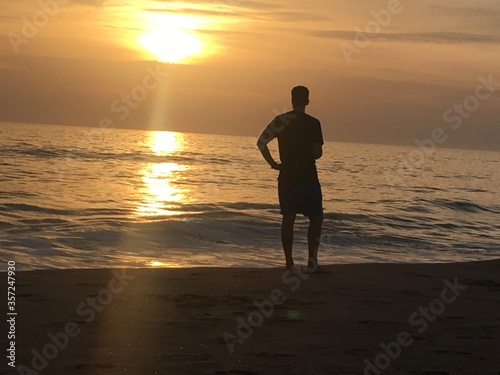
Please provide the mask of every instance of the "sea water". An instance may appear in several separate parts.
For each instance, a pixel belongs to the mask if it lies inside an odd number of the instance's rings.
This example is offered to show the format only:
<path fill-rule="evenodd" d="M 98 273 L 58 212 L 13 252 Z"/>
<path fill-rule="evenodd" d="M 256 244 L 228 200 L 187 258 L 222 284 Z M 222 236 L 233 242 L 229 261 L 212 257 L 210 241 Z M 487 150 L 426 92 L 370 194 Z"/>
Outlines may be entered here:
<path fill-rule="evenodd" d="M 257 149 L 255 137 L 247 137 L 45 125 L 0 123 L 0 259 L 4 262 L 15 260 L 19 269 L 129 267 L 249 266 L 254 267 L 282 266 L 284 262 L 280 240 L 280 216 L 277 193 L 277 172 L 269 168 Z M 371 262 L 452 262 L 500 258 L 500 229 L 499 214 L 500 152 L 325 142 L 323 156 L 317 163 L 323 191 L 325 218 L 319 253 L 319 261 L 325 264 Z M 307 218 L 299 217 L 296 223 L 294 254 L 297 263 L 307 262 Z M 276 144 L 271 149 L 277 159 Z"/>

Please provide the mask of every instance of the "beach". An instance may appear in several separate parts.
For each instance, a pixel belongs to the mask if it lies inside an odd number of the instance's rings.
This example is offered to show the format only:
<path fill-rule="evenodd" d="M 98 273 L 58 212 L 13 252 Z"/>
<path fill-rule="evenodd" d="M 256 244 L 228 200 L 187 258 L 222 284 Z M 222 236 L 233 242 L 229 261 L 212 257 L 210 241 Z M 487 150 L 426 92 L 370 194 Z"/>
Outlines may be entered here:
<path fill-rule="evenodd" d="M 200 268 L 40 270 L 20 272 L 16 275 L 15 370 L 4 363 L 0 374 L 24 373 L 63 374 L 371 374 L 500 374 L 499 344 L 500 260 L 467 263 L 431 264 L 359 264 L 324 266 L 325 273 L 306 274 L 299 271 L 292 273 L 280 268 Z"/>

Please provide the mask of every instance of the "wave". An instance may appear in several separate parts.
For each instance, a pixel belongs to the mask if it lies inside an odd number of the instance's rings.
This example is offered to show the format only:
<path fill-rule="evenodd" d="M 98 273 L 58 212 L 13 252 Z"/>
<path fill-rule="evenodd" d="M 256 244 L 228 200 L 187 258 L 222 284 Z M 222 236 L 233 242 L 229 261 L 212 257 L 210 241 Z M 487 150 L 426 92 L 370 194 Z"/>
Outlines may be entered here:
<path fill-rule="evenodd" d="M 0 150 L 0 157 L 14 157 L 18 156 L 23 157 L 30 156 L 39 159 L 66 159 L 89 160 L 124 161 L 141 162 L 160 163 L 171 162 L 173 163 L 192 164 L 199 162 L 206 164 L 218 164 L 225 165 L 231 163 L 229 159 L 203 154 L 191 153 L 178 153 L 175 155 L 159 155 L 151 153 L 138 151 L 134 152 L 109 152 L 86 150 L 80 150 L 57 148 L 38 148 L 34 147 L 28 148 L 8 147 Z"/>
<path fill-rule="evenodd" d="M 26 212 L 42 214 L 53 215 L 60 217 L 63 216 L 70 220 L 76 218 L 91 218 L 100 219 L 106 217 L 110 217 L 114 218 L 123 217 L 124 219 L 130 214 L 130 210 L 124 209 L 90 208 L 82 210 L 57 208 L 23 203 L 4 203 L 0 205 L 0 213 L 9 216 L 23 216 Z M 52 223 L 61 219 L 48 217 L 36 221 L 40 223 Z"/>
<path fill-rule="evenodd" d="M 86 209 L 78 212 L 78 223 L 93 228 L 105 226 L 120 230 L 137 233 L 148 238 L 148 233 L 157 235 L 162 231 L 161 237 L 182 234 L 182 238 L 211 239 L 215 241 L 227 241 L 230 237 L 232 243 L 245 244 L 255 243 L 256 237 L 263 236 L 269 241 L 268 233 L 279 231 L 281 219 L 278 206 L 270 204 L 252 204 L 239 202 L 232 204 L 193 204 L 179 206 L 176 210 L 177 214 L 169 216 L 156 216 L 142 222 L 130 219 L 130 212 L 126 209 Z M 335 237 L 343 233 L 353 233 L 357 240 L 349 244 L 354 246 L 370 243 L 386 244 L 391 247 L 395 243 L 413 244 L 420 246 L 421 232 L 446 230 L 459 232 L 472 231 L 479 233 L 492 228 L 479 222 L 469 225 L 443 221 L 419 215 L 374 214 L 334 213 L 325 213 L 324 233 L 330 233 Z M 58 224 L 63 225 L 72 223 L 61 219 L 29 221 L 32 225 L 36 223 L 50 225 Z M 306 231 L 308 220 L 297 220 L 296 227 L 297 231 Z M 36 210 L 47 211 L 51 210 L 59 215 L 66 213 L 77 214 L 74 212 L 37 207 Z M 424 236 L 423 244 L 437 244 Z M 279 237 L 272 241 L 278 243 Z M 391 233 L 396 236 L 392 240 Z"/>
<path fill-rule="evenodd" d="M 472 213 L 482 212 L 499 213 L 498 208 L 493 206 L 491 207 L 487 207 L 470 201 L 464 200 L 433 199 L 428 202 L 439 207 L 449 209 L 454 211 Z"/>
<path fill-rule="evenodd" d="M 5 203 L 0 206 L 0 213 L 4 213 L 33 212 L 48 214 L 59 215 L 74 215 L 79 212 L 75 210 L 57 209 L 51 208 L 34 205 L 18 203 Z"/>
<path fill-rule="evenodd" d="M 207 256 L 248 258 L 256 260 L 271 256 L 278 260 L 281 253 L 280 228 L 280 216 L 265 217 L 248 209 L 276 209 L 275 205 L 238 203 L 222 205 L 197 205 L 196 208 L 205 212 L 182 212 L 176 217 L 156 217 L 152 220 L 140 222 L 127 219 L 128 214 L 119 210 L 89 209 L 78 212 L 23 204 L 10 204 L 7 208 L 19 210 L 50 213 L 50 217 L 16 219 L 17 225 L 10 224 L 8 217 L 0 222 L 0 231 L 11 236 L 0 242 L 0 246 L 22 254 L 28 252 L 38 264 L 43 264 L 46 254 L 51 254 L 52 264 L 66 258 L 69 263 L 104 262 L 103 257 L 115 263 L 140 259 L 183 259 L 187 265 L 186 253 L 193 258 Z M 376 215 L 345 213 L 329 213 L 326 218 L 321 239 L 320 253 L 333 262 L 339 255 L 361 259 L 404 259 L 409 256 L 428 258 L 434 256 L 455 256 L 458 252 L 488 255 L 495 254 L 494 237 L 478 237 L 480 232 L 490 233 L 492 228 L 485 226 L 482 230 L 476 225 L 466 228 L 455 223 L 430 221 L 425 229 L 419 222 L 423 218 L 393 215 Z M 299 256 L 307 250 L 307 220 L 299 220 L 296 226 L 295 247 Z M 468 232 L 475 233 L 474 237 L 466 236 L 450 239 L 450 231 L 458 233 Z M 236 210 L 244 206 L 248 211 Z"/>

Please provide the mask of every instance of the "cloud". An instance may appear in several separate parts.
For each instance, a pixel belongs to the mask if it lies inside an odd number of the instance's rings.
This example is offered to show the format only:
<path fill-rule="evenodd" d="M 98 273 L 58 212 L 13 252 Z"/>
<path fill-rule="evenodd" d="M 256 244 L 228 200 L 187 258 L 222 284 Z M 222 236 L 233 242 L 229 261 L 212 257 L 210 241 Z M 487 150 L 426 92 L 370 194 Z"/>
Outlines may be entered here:
<path fill-rule="evenodd" d="M 480 43 L 483 44 L 500 44 L 500 36 L 488 34 L 477 34 L 457 32 L 416 32 L 414 33 L 381 33 L 373 37 L 372 40 L 377 41 L 399 42 L 420 43 L 451 44 Z M 318 37 L 352 41 L 357 37 L 357 32 L 353 31 L 337 30 L 301 30 L 301 34 Z"/>
<path fill-rule="evenodd" d="M 275 21 L 290 22 L 313 21 L 331 21 L 331 18 L 321 15 L 313 13 L 307 13 L 284 11 L 261 11 L 257 12 L 253 11 L 245 11 L 234 8 L 205 9 L 195 8 L 178 8 L 160 9 L 148 8 L 143 11 L 150 12 L 176 14 L 204 16 L 230 16 L 234 18 L 266 20 L 277 22 Z"/>
<path fill-rule="evenodd" d="M 184 6 L 180 7 L 176 4 L 170 7 L 148 7 L 143 11 L 152 12 L 178 14 L 204 16 L 229 16 L 233 18 L 237 18 L 251 20 L 261 20 L 275 22 L 292 22 L 315 21 L 331 21 L 331 18 L 319 13 L 315 13 L 301 10 L 294 11 L 284 10 L 285 6 L 276 4 L 251 1 L 221 1 L 208 4 L 204 1 L 191 1 L 188 6 Z M 165 4 L 165 1 L 160 2 Z"/>
<path fill-rule="evenodd" d="M 0 22 L 11 21 L 18 21 L 19 19 L 19 18 L 12 15 L 2 14 L 0 16 Z"/>
<path fill-rule="evenodd" d="M 429 16 L 441 20 L 442 24 L 453 25 L 460 25 L 461 30 L 465 29 L 471 32 L 472 30 L 492 32 L 496 32 L 498 29 L 498 25 L 500 22 L 500 7 L 482 7 L 475 5 L 469 6 L 449 5 L 433 4 L 428 7 Z"/>
<path fill-rule="evenodd" d="M 71 0 L 71 3 L 76 4 L 92 6 L 97 7 L 103 7 L 108 0 Z"/>
<path fill-rule="evenodd" d="M 241 17 L 245 17 L 250 14 L 246 12 L 243 13 L 236 10 L 222 9 L 213 8 L 208 9 L 196 8 L 190 8 L 184 7 L 182 8 L 166 8 L 162 9 L 154 8 L 147 8 L 143 10 L 146 12 L 160 13 L 175 14 L 189 15 L 204 16 L 224 16 Z"/>
<path fill-rule="evenodd" d="M 453 16 L 451 17 L 461 16 L 469 18 L 474 17 L 483 19 L 486 18 L 495 18 L 497 22 L 500 17 L 500 9 L 496 8 L 490 8 L 474 6 L 455 6 L 436 4 L 432 4 L 428 6 L 433 12 L 437 12 L 441 13 L 441 16 Z"/>
<path fill-rule="evenodd" d="M 292 22 L 315 21 L 333 21 L 330 17 L 316 13 L 298 12 L 282 11 L 280 12 L 274 12 L 268 14 L 273 21 Z"/>
<path fill-rule="evenodd" d="M 190 0 L 188 4 L 199 4 L 205 7 L 212 8 L 219 8 L 223 7 L 232 8 L 243 8 L 257 10 L 266 10 L 283 8 L 285 6 L 282 4 L 278 4 L 270 2 L 251 1 L 245 0 L 215 0 L 211 2 L 204 0 Z M 168 0 L 156 0 L 156 3 L 172 3 L 172 1 Z"/>

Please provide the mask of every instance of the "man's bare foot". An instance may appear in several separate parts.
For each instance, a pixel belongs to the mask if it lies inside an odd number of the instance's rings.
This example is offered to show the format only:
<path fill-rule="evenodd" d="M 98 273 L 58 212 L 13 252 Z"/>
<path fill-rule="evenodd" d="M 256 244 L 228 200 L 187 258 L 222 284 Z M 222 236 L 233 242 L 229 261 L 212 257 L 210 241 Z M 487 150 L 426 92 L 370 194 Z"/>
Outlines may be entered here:
<path fill-rule="evenodd" d="M 305 268 L 305 272 L 308 273 L 328 273 L 316 262 L 318 261 L 312 261 L 314 262 L 309 262 L 307 266 Z"/>

